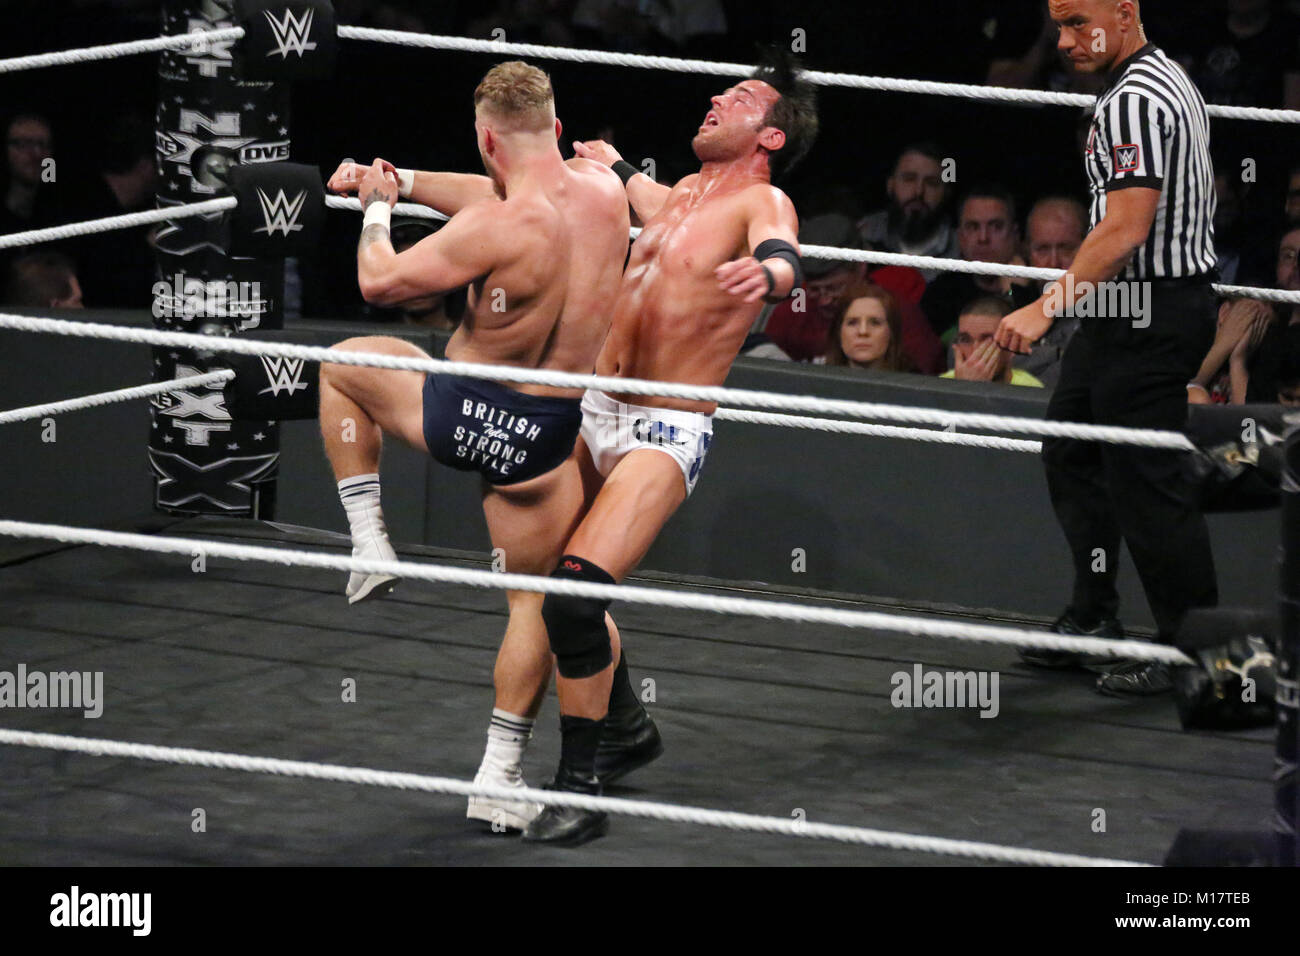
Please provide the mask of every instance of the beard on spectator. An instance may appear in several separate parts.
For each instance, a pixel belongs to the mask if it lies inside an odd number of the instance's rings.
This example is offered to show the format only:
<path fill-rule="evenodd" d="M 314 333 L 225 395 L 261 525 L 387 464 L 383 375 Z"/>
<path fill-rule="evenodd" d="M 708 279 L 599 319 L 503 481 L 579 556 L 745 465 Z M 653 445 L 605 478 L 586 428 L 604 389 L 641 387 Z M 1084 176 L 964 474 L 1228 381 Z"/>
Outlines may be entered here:
<path fill-rule="evenodd" d="M 888 221 L 889 231 L 898 234 L 903 241 L 909 244 L 919 242 L 934 234 L 940 225 L 941 217 L 941 210 L 933 210 L 918 201 L 910 203 L 905 207 L 900 205 L 895 201 L 891 201 L 888 210 Z"/>

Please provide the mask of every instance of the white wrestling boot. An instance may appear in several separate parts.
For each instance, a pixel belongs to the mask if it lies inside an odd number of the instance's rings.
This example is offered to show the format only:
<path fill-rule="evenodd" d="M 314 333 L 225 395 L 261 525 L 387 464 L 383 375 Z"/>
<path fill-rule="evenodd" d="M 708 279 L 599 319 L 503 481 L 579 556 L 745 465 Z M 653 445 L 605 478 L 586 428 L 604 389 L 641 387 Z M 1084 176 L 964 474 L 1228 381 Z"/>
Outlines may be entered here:
<path fill-rule="evenodd" d="M 353 545 L 352 556 L 357 559 L 395 561 L 396 554 L 389 540 L 380 505 L 380 488 L 377 474 L 366 474 L 342 480 L 338 484 L 340 497 L 348 517 Z M 345 592 L 350 604 L 384 596 L 392 591 L 399 579 L 395 575 L 354 573 L 350 576 Z"/>
<path fill-rule="evenodd" d="M 492 825 L 494 831 L 500 832 L 504 829 L 523 830 L 544 809 L 540 803 L 514 802 L 472 795 L 468 800 L 467 819 L 484 821 Z M 473 783 L 515 788 L 525 787 L 521 769 L 517 764 L 511 767 L 502 767 L 485 759 L 475 778 Z"/>
<path fill-rule="evenodd" d="M 396 576 L 383 574 L 366 574 L 355 572 L 351 574 L 345 591 L 349 604 L 353 604 L 387 595 L 392 591 L 400 579 Z M 354 542 L 352 556 L 359 559 L 380 560 L 396 560 L 396 554 L 383 530 L 359 546 Z"/>

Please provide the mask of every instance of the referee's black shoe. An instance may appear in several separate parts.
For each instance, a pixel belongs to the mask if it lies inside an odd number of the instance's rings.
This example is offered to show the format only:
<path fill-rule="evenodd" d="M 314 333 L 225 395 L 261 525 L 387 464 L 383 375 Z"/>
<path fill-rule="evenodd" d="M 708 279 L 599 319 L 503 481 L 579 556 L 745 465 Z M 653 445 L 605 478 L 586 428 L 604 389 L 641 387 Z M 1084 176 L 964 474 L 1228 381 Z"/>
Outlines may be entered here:
<path fill-rule="evenodd" d="M 540 814 L 527 825 L 522 835 L 523 841 L 572 846 L 584 844 L 607 833 L 609 822 L 608 813 L 577 808 L 546 805 Z M 556 775 L 543 789 L 596 796 L 601 795 L 601 783 L 595 776 L 585 777 L 567 768 L 561 763 Z"/>
<path fill-rule="evenodd" d="M 643 706 L 638 705 L 625 714 L 616 714 L 611 710 L 605 721 L 596 757 L 595 772 L 604 787 L 658 758 L 665 750 L 657 727 Z"/>
<path fill-rule="evenodd" d="M 1113 662 L 1111 658 L 1077 652 L 1030 648 L 1019 650 L 1020 658 L 1027 664 L 1040 668 L 1060 669 L 1095 666 Z M 1086 627 L 1077 620 L 1073 607 L 1067 607 L 1051 626 L 1050 631 L 1057 634 L 1110 639 L 1124 639 L 1124 633 L 1121 623 L 1115 618 L 1104 619 L 1090 627 Z"/>

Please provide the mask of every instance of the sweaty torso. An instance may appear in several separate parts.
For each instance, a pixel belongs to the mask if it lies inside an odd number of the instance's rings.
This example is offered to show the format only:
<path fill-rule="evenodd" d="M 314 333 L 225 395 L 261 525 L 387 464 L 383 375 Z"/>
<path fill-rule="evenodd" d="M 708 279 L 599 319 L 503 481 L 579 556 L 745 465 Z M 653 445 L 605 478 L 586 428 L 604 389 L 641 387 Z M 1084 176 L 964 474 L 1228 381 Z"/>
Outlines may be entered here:
<path fill-rule="evenodd" d="M 447 357 L 453 360 L 589 373 L 607 330 L 626 253 L 629 222 L 626 199 L 619 182 L 606 169 L 588 160 L 570 160 L 559 177 L 521 194 L 508 196 L 489 211 L 486 240 L 502 248 L 498 266 L 471 284 L 467 314 L 447 345 Z M 511 388 L 532 394 L 579 397 L 582 390 L 507 383 Z"/>
<path fill-rule="evenodd" d="M 698 195 L 698 176 L 689 176 L 674 187 L 663 207 L 651 218 L 633 246 L 615 305 L 612 326 L 596 365 L 597 374 L 705 385 L 721 385 L 763 303 L 748 303 L 722 289 L 713 271 L 721 264 L 748 254 L 749 190 L 772 188 L 757 179 Z M 712 414 L 715 404 L 625 393 L 612 395 L 619 401 Z"/>

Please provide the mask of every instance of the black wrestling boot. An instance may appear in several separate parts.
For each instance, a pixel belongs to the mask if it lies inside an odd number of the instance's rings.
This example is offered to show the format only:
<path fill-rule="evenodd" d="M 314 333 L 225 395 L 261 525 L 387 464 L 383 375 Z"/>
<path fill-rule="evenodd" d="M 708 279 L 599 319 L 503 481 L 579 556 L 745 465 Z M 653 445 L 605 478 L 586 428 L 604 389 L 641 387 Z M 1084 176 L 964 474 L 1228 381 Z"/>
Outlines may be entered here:
<path fill-rule="evenodd" d="M 644 707 L 638 703 L 625 714 L 617 715 L 611 712 L 606 719 L 596 756 L 595 771 L 602 786 L 606 786 L 657 759 L 664 751 L 663 742 L 656 725 Z"/>
<path fill-rule="evenodd" d="M 579 846 L 606 834 L 608 830 L 608 814 L 603 812 L 547 805 L 539 815 L 531 821 L 523 832 L 522 839 L 531 842 L 547 843 L 565 846 Z M 562 763 L 556 776 L 544 789 L 592 795 L 601 795 L 601 782 L 595 775 L 586 777 L 568 770 Z"/>
<path fill-rule="evenodd" d="M 1169 665 L 1163 662 L 1139 661 L 1120 662 L 1098 678 L 1096 686 L 1100 694 L 1116 697 L 1148 697 L 1170 692 L 1173 688 L 1173 681 Z"/>
<path fill-rule="evenodd" d="M 1019 651 L 1021 659 L 1031 666 L 1053 669 L 1059 669 L 1083 667 L 1090 669 L 1103 665 L 1111 665 L 1115 662 L 1114 658 L 1069 651 L 1062 651 L 1034 648 L 1024 648 Z M 1074 610 L 1071 606 L 1051 626 L 1050 631 L 1060 635 L 1090 637 L 1120 640 L 1124 638 L 1123 627 L 1116 618 L 1104 619 L 1092 627 L 1084 627 L 1074 616 Z"/>

